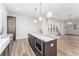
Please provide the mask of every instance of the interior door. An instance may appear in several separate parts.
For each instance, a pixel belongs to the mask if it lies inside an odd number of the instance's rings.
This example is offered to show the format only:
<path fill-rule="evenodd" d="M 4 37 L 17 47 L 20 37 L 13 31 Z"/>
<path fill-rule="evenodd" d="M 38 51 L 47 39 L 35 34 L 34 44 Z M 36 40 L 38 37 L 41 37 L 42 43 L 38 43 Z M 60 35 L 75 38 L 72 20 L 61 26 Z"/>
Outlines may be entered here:
<path fill-rule="evenodd" d="M 7 19 L 7 33 L 9 34 L 13 33 L 13 40 L 16 40 L 16 17 L 10 16 L 8 16 Z"/>

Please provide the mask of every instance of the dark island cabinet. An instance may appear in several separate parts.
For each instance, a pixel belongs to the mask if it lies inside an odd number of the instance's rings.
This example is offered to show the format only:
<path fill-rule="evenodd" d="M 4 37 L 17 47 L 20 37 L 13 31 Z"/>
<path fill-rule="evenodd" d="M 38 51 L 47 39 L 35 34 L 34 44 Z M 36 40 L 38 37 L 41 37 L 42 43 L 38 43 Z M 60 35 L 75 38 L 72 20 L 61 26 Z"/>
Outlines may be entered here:
<path fill-rule="evenodd" d="M 34 52 L 35 50 L 35 46 L 34 48 L 35 44 L 35 37 L 34 37 L 30 34 L 28 34 L 28 40 L 30 45 L 33 50 Z"/>
<path fill-rule="evenodd" d="M 53 56 L 51 55 L 56 56 L 57 56 L 57 39 L 49 42 L 44 43 L 44 55 L 47 56 Z"/>
<path fill-rule="evenodd" d="M 57 39 L 47 42 L 45 42 L 36 37 L 29 33 L 28 36 L 28 41 L 35 54 L 38 56 L 57 56 Z"/>

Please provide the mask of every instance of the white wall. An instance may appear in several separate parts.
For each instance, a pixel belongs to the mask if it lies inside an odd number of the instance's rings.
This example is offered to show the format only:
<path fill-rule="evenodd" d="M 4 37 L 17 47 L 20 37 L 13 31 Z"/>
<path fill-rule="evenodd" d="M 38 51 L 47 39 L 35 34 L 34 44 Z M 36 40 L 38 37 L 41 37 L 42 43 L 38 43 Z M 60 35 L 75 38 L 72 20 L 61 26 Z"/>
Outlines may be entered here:
<path fill-rule="evenodd" d="M 0 31 L 2 31 L 2 34 L 7 34 L 7 12 L 3 5 L 1 3 L 0 5 L 0 28 L 1 30 Z M 2 28 L 1 29 L 1 27 L 2 27 Z"/>
<path fill-rule="evenodd" d="M 37 33 L 40 31 L 40 27 L 39 23 L 35 23 L 33 22 L 34 18 L 29 17 L 16 14 L 10 13 L 7 15 L 11 16 L 15 16 L 16 18 L 16 39 L 25 38 L 27 38 L 28 34 L 27 36 L 28 32 L 32 32 Z"/>

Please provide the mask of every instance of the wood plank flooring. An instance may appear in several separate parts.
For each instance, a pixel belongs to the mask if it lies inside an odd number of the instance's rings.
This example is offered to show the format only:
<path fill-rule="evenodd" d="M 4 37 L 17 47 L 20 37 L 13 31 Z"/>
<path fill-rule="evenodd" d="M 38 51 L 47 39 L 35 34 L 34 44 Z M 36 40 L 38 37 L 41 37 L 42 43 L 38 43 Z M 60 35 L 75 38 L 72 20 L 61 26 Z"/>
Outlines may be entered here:
<path fill-rule="evenodd" d="M 62 36 L 61 37 L 61 38 L 57 40 L 57 55 L 60 56 L 79 56 L 79 36 L 73 35 L 64 35 Z M 29 44 L 27 39 L 20 39 L 15 41 L 14 42 L 13 46 L 12 50 L 13 48 L 11 55 L 12 56 L 35 56 L 35 55 Z"/>
<path fill-rule="evenodd" d="M 13 47 L 12 51 L 11 56 L 35 56 L 35 55 L 29 44 L 27 39 L 21 39 L 14 41 L 13 46 Z"/>
<path fill-rule="evenodd" d="M 79 56 L 79 36 L 73 35 L 63 35 L 65 36 L 61 36 L 61 38 L 57 40 L 57 55 L 60 56 Z"/>

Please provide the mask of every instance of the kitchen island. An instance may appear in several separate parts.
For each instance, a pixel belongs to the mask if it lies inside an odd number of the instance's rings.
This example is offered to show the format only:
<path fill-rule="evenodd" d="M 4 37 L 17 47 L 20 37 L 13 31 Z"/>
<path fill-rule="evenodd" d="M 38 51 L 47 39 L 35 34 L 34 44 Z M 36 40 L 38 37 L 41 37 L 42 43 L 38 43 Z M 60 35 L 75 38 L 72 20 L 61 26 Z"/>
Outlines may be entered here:
<path fill-rule="evenodd" d="M 28 40 L 30 45 L 34 52 L 37 56 L 57 56 L 57 38 L 53 37 L 51 37 L 39 34 L 32 33 L 28 33 Z"/>

